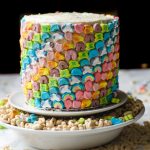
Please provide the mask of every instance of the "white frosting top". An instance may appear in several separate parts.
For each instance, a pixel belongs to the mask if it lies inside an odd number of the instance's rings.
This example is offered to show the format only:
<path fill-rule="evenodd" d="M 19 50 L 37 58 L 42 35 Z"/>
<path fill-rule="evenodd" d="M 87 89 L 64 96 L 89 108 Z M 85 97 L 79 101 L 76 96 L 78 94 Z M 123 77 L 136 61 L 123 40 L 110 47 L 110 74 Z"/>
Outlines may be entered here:
<path fill-rule="evenodd" d="M 29 21 L 39 23 L 77 23 L 96 22 L 100 22 L 112 20 L 114 19 L 114 16 L 110 15 L 99 14 L 89 13 L 85 13 L 87 12 L 82 13 L 72 12 L 73 13 L 65 12 L 57 12 L 55 13 L 42 14 L 34 15 L 29 15 L 24 16 L 25 21 Z"/>

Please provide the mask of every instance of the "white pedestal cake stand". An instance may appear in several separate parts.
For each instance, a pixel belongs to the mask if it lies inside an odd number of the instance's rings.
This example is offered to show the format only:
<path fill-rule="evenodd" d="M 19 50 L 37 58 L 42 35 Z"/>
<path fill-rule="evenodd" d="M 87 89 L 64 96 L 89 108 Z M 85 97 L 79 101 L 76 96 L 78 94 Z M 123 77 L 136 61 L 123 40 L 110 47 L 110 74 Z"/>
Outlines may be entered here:
<path fill-rule="evenodd" d="M 133 119 L 129 121 L 119 124 L 106 127 L 91 129 L 72 131 L 62 131 L 40 130 L 36 130 L 23 128 L 7 124 L 0 121 L 0 125 L 1 124 L 6 127 L 12 129 L 19 135 L 20 139 L 24 141 L 29 145 L 36 148 L 41 149 L 57 149 L 62 150 L 62 149 L 66 150 L 77 149 L 85 149 L 89 148 L 96 147 L 109 142 L 118 136 L 125 126 L 126 126 L 135 122 L 143 116 L 145 109 L 144 107 L 139 114 Z M 106 107 L 99 108 L 91 110 L 77 111 L 50 111 L 42 110 L 31 107 L 28 106 L 25 101 L 26 101 L 24 96 L 22 92 L 18 92 L 9 97 L 9 103 L 14 107 L 20 110 L 22 110 L 29 113 L 32 113 L 45 116 L 66 117 L 71 117 L 80 116 L 82 117 L 88 115 L 92 115 L 105 112 L 106 111 L 114 109 L 124 104 L 127 100 L 128 99 L 127 94 L 121 91 L 118 91 L 117 96 L 121 101 L 117 104 L 113 104 Z"/>
<path fill-rule="evenodd" d="M 40 115 L 60 117 L 67 117 L 82 116 L 91 115 L 103 112 L 114 109 L 124 104 L 127 100 L 127 96 L 123 91 L 119 91 L 118 89 L 117 95 L 117 99 L 118 97 L 121 101 L 117 104 L 111 104 L 108 106 L 94 109 L 81 111 L 65 111 L 55 110 L 57 111 L 49 110 L 43 110 L 32 107 L 26 104 L 26 100 L 25 97 L 22 92 L 18 92 L 11 95 L 9 99 L 9 103 L 14 107 L 18 109 L 22 110 L 26 112 L 32 113 Z"/>

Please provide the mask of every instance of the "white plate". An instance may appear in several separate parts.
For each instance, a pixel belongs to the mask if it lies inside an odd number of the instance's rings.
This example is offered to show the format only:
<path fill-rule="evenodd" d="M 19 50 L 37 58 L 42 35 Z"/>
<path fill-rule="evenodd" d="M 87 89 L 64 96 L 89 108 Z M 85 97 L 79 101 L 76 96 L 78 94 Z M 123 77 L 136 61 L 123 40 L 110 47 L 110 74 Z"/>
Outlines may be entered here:
<path fill-rule="evenodd" d="M 8 128 L 13 129 L 18 135 L 21 142 L 21 140 L 25 141 L 26 144 L 39 149 L 57 149 L 62 150 L 62 149 L 66 150 L 69 149 L 67 150 L 75 149 L 73 150 L 80 149 L 84 149 L 96 147 L 104 144 L 109 142 L 118 136 L 125 126 L 129 125 L 135 122 L 140 119 L 143 116 L 145 109 L 144 107 L 139 114 L 132 120 L 116 125 L 105 127 L 87 130 L 69 131 L 57 131 L 39 130 L 27 129 L 10 125 L 2 122 L 0 122 L 0 124 Z"/>
<path fill-rule="evenodd" d="M 67 112 L 69 111 L 61 111 L 57 110 L 55 111 L 47 110 L 43 110 L 32 107 L 26 104 L 26 102 L 24 94 L 21 92 L 14 93 L 9 99 L 9 103 L 14 107 L 18 109 L 22 110 L 26 112 L 42 115 L 49 116 L 64 116 L 62 117 L 69 116 L 81 116 L 90 115 L 98 113 L 107 111 L 118 107 L 124 104 L 127 100 L 127 96 L 124 92 L 120 91 L 118 91 L 118 95 L 117 97 L 121 99 L 121 102 L 117 104 L 112 104 L 108 106 L 100 108 L 88 110 L 80 111 L 73 111 Z"/>

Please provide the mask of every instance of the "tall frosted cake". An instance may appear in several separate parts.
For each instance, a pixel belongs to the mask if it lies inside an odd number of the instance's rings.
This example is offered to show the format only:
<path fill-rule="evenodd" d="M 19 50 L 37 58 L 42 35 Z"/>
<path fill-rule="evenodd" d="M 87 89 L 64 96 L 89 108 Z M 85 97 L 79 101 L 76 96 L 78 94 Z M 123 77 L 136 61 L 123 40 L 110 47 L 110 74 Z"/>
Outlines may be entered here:
<path fill-rule="evenodd" d="M 96 108 L 112 103 L 112 99 L 118 88 L 119 53 L 119 18 L 115 16 L 89 13 L 78 13 L 74 12 L 72 13 L 55 13 L 43 14 L 24 16 L 21 20 L 21 36 L 20 40 L 21 52 L 21 79 L 23 90 L 27 103 L 35 108 L 68 110 L 80 110 Z"/>

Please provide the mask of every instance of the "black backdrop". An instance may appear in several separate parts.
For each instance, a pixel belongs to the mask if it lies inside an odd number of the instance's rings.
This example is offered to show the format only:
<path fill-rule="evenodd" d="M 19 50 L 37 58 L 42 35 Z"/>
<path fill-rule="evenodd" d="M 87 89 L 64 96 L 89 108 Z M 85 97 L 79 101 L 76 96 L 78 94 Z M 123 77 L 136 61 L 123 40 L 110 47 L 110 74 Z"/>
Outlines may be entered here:
<path fill-rule="evenodd" d="M 148 15 L 148 9 L 146 9 L 147 4 L 143 0 L 135 3 L 128 0 L 125 1 L 121 0 L 69 0 L 71 1 L 63 0 L 29 0 L 31 1 L 25 0 L 15 0 L 10 2 L 6 1 L 0 2 L 1 20 L 0 25 L 1 39 L 0 44 L 1 42 L 0 53 L 0 73 L 15 73 L 19 72 L 19 64 L 20 51 L 19 42 L 19 34 L 20 18 L 25 14 L 43 13 L 59 11 L 68 11 L 73 12 L 71 11 L 85 12 L 108 13 L 116 13 L 120 16 L 121 32 L 120 31 L 121 39 L 121 57 L 120 68 L 139 68 L 142 63 L 146 63 L 150 64 L 149 53 L 150 49 L 149 48 L 149 39 L 145 36 L 149 34 L 149 28 L 150 30 L 149 24 L 146 20 L 150 19 Z"/>

